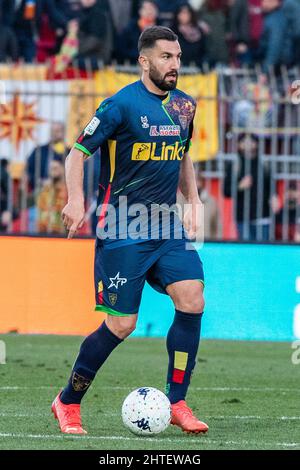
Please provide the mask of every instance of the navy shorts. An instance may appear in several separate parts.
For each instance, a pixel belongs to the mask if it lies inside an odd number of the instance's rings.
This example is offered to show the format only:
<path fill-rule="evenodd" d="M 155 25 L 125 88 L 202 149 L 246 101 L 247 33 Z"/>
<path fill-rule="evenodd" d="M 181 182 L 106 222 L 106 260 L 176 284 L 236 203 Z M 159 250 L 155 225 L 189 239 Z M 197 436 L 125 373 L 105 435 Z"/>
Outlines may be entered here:
<path fill-rule="evenodd" d="M 190 243 L 190 249 L 186 250 L 187 240 L 181 239 L 179 240 L 151 240 L 119 246 L 114 248 L 113 245 L 103 245 L 101 241 L 96 241 L 94 270 L 96 305 L 96 309 L 114 315 L 120 316 L 138 313 L 145 280 L 156 290 L 166 294 L 166 287 L 175 282 L 185 280 L 200 280 L 204 285 L 204 274 L 201 260 L 197 252 Z"/>

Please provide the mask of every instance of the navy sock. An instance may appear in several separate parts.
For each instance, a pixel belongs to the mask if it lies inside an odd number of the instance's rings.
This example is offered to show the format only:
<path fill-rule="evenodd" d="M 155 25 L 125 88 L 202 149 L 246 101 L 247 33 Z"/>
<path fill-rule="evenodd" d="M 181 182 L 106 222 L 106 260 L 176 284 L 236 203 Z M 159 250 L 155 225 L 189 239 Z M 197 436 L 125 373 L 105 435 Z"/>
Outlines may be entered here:
<path fill-rule="evenodd" d="M 180 400 L 184 400 L 190 383 L 191 375 L 195 366 L 200 337 L 201 323 L 202 313 L 187 313 L 176 310 L 174 320 L 169 330 L 167 337 L 167 349 L 169 356 L 169 364 L 168 368 L 166 393 L 172 405 Z"/>
<path fill-rule="evenodd" d="M 110 331 L 105 322 L 103 322 L 99 329 L 98 329 L 84 340 L 80 348 L 79 354 L 72 369 L 72 373 L 67 386 L 63 391 L 60 397 L 61 401 L 65 404 L 80 403 L 95 376 L 97 372 L 113 350 L 123 341 Z"/>

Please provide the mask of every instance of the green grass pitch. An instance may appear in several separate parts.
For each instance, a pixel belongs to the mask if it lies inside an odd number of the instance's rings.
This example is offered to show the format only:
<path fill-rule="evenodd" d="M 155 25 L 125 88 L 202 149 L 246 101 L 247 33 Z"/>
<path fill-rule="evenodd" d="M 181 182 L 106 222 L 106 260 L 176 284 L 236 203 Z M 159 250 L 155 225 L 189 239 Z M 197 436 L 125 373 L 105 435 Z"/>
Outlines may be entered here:
<path fill-rule="evenodd" d="M 149 438 L 134 436 L 123 427 L 121 416 L 122 402 L 130 391 L 141 386 L 154 386 L 164 391 L 167 360 L 164 339 L 128 339 L 113 353 L 96 378 L 82 405 L 83 424 L 88 431 L 88 436 L 66 436 L 61 434 L 50 410 L 51 403 L 60 388 L 65 384 L 82 339 L 78 337 L 27 335 L 1 335 L 0 339 L 5 341 L 7 350 L 7 363 L 0 366 L 0 449 L 48 449 L 145 450 L 266 449 L 300 449 L 300 428 L 299 387 L 300 365 L 293 365 L 291 361 L 292 349 L 290 343 L 241 342 L 205 340 L 201 342 L 198 363 L 193 376 L 187 400 L 196 414 L 210 425 L 209 434 L 202 436 L 187 435 L 171 425 L 164 433 Z"/>

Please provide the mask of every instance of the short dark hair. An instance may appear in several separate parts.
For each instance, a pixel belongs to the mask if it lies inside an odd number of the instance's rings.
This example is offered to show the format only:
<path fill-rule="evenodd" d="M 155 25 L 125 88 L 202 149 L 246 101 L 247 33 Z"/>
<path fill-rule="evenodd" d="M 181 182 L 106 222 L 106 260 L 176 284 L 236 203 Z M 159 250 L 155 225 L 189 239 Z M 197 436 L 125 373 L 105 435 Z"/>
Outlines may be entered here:
<path fill-rule="evenodd" d="M 151 26 L 153 27 L 146 28 L 141 34 L 138 41 L 138 49 L 139 53 L 144 49 L 150 48 L 154 47 L 157 40 L 177 41 L 178 37 L 170 28 L 163 26 Z"/>
<path fill-rule="evenodd" d="M 158 9 L 158 7 L 157 0 L 141 0 L 139 3 L 139 9 L 143 7 L 144 3 L 148 2 L 151 3 Z"/>

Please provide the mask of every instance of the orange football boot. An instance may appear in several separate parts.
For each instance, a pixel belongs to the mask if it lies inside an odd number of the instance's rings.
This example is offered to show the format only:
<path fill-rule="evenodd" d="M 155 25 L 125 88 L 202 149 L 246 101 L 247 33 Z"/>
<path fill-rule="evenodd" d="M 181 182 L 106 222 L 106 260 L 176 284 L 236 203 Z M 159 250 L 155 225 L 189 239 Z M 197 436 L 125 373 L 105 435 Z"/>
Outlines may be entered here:
<path fill-rule="evenodd" d="M 63 404 L 60 399 L 61 391 L 55 399 L 52 404 L 51 409 L 54 415 L 55 419 L 57 419 L 59 423 L 60 429 L 62 433 L 73 434 L 88 434 L 82 427 L 80 411 L 80 404 Z"/>
<path fill-rule="evenodd" d="M 202 433 L 206 433 L 209 429 L 207 425 L 196 418 L 193 414 L 191 409 L 189 408 L 184 400 L 181 400 L 175 404 L 171 404 L 171 424 L 179 426 L 183 432 L 190 433 L 196 433 L 194 434 Z"/>

